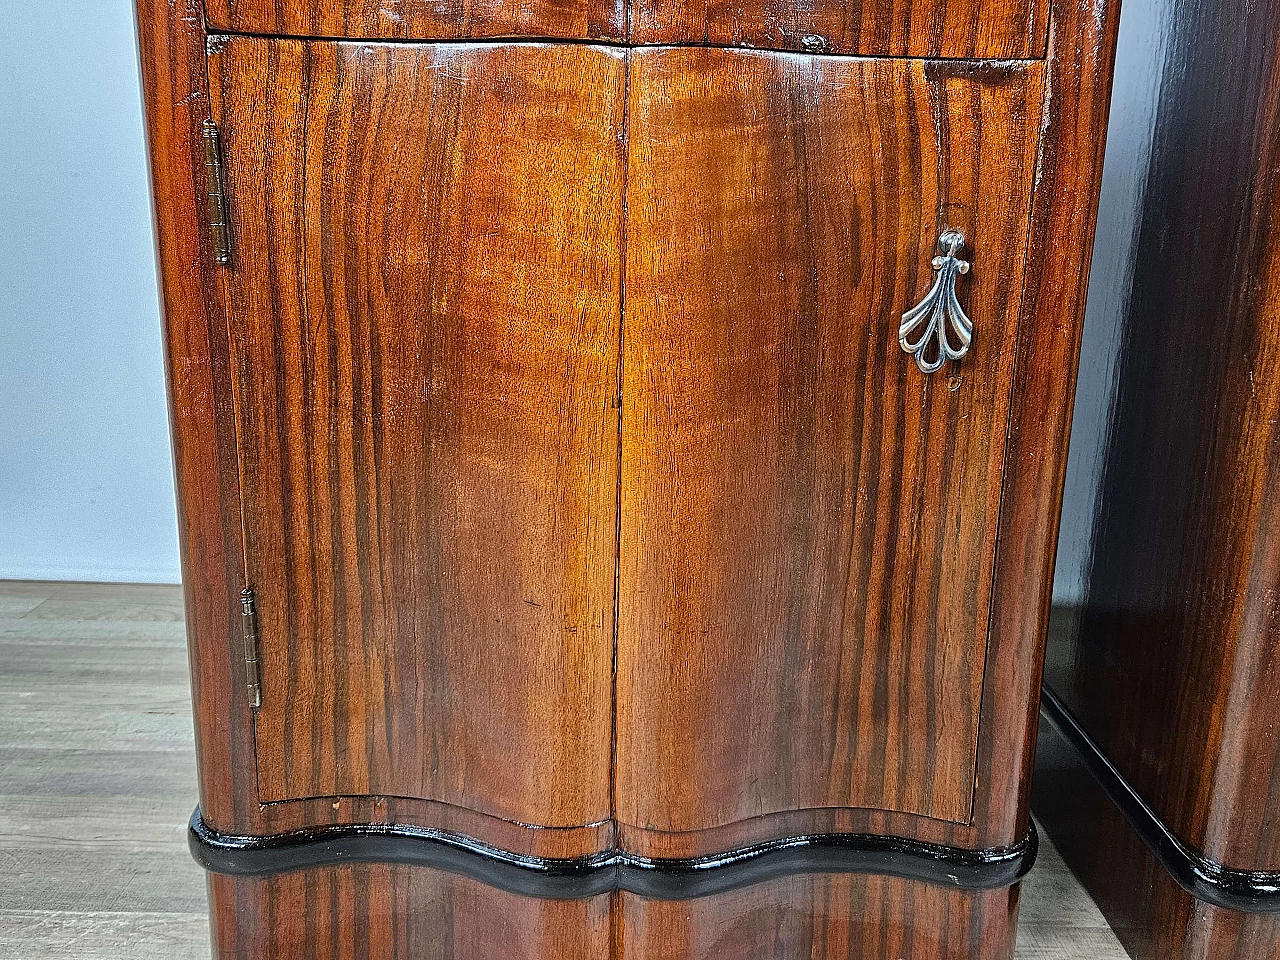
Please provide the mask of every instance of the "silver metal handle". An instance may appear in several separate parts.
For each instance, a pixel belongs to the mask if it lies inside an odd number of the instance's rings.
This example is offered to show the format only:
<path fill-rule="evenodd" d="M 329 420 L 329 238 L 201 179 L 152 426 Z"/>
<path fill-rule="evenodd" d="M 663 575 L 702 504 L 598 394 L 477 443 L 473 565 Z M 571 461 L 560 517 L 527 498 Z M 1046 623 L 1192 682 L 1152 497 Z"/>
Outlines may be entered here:
<path fill-rule="evenodd" d="M 970 263 L 956 257 L 965 244 L 964 235 L 957 231 L 947 231 L 941 235 L 938 242 L 945 255 L 933 257 L 932 266 L 936 274 L 932 287 L 921 302 L 903 314 L 899 330 L 899 343 L 904 351 L 913 355 L 920 370 L 927 375 L 937 371 L 949 360 L 960 360 L 968 353 L 974 326 L 958 302 L 955 288 L 957 276 L 969 273 Z M 937 344 L 934 359 L 926 359 L 931 344 Z M 958 345 L 952 346 L 951 333 L 958 339 Z"/>

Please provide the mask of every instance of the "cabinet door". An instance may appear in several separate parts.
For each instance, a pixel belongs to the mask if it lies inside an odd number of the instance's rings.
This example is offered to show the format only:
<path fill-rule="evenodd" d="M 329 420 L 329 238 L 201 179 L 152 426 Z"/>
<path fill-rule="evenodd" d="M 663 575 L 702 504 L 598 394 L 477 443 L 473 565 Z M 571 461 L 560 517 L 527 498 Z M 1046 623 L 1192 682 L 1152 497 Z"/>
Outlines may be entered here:
<path fill-rule="evenodd" d="M 618 657 L 617 814 L 625 824 L 670 832 L 705 829 L 775 812 L 826 807 L 881 808 L 961 823 L 970 820 L 997 519 L 1030 204 L 1044 89 L 1042 64 L 957 65 L 920 61 L 806 57 L 684 48 L 635 52 L 630 77 Z M 958 292 L 977 329 L 967 358 L 926 376 L 897 343 L 900 316 L 929 290 L 942 229 L 962 230 L 971 267 Z"/>
<path fill-rule="evenodd" d="M 232 264 L 221 276 L 232 347 L 248 577 L 259 604 L 263 691 L 256 723 L 259 797 L 263 800 L 370 794 L 432 799 L 532 825 L 580 825 L 609 817 L 617 453 L 617 391 L 624 58 L 593 47 L 368 45 L 237 38 L 222 42 L 209 62 L 231 206 Z"/>

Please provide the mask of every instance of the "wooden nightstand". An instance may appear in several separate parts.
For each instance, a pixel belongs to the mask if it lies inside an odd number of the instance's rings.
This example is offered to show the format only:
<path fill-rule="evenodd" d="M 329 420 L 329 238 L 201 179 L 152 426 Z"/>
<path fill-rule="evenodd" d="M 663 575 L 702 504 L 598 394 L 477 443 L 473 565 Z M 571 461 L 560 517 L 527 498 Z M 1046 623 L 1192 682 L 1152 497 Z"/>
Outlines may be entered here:
<path fill-rule="evenodd" d="M 218 956 L 549 958 L 1009 957 L 1021 877 L 1035 856 L 1027 805 L 1045 616 L 1107 105 L 1116 11 L 1107 0 L 896 0 L 802 4 L 576 0 L 433 5 L 417 0 L 138 0 L 162 272 L 202 789 L 192 848 L 209 870 Z"/>

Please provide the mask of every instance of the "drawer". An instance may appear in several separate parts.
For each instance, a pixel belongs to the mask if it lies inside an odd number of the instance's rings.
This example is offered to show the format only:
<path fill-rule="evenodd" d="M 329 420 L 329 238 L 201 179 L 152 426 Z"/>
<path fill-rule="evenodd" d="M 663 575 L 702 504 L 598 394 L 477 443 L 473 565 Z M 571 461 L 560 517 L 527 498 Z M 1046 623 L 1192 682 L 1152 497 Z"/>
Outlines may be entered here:
<path fill-rule="evenodd" d="M 640 44 L 694 44 L 886 57 L 1013 59 L 1044 57 L 1047 39 L 1048 3 L 1044 0 L 809 0 L 804 2 L 768 0 L 636 0 L 631 9 L 631 41 Z"/>
<path fill-rule="evenodd" d="M 475 2 L 434 3 L 423 0 L 205 0 L 206 17 L 210 30 L 301 37 L 320 37 L 362 39 L 433 40 L 500 38 L 555 38 L 621 41 L 626 39 L 626 0 L 479 0 Z"/>
<path fill-rule="evenodd" d="M 714 0 L 630 0 L 584 0 L 479 0 L 469 3 L 429 3 L 424 0 L 205 0 L 210 29 L 254 34 L 365 39 L 566 38 L 649 44 L 732 46 L 874 56 L 998 59 L 1042 58 L 1047 38 L 1048 0 L 809 0 L 782 4 L 771 0 L 744 0 L 729 4 Z"/>

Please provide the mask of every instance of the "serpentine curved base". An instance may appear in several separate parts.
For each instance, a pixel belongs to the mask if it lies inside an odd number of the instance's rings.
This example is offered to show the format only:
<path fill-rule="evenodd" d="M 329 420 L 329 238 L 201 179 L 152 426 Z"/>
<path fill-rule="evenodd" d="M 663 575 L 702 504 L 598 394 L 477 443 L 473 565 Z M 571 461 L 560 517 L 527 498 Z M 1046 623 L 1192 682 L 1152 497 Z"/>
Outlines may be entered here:
<path fill-rule="evenodd" d="M 1181 888 L 1198 900 L 1226 910 L 1250 913 L 1280 914 L 1280 872 L 1247 870 L 1229 867 L 1209 858 L 1176 835 L 1130 784 L 1052 690 L 1044 686 L 1041 713 L 1075 751 L 1086 768 Z"/>
<path fill-rule="evenodd" d="M 196 862 L 211 872 L 236 876 L 265 876 L 348 863 L 394 863 L 425 867 L 465 876 L 515 894 L 554 899 L 582 898 L 619 890 L 655 899 L 679 900 L 707 896 L 795 874 L 818 873 L 855 873 L 883 875 L 961 889 L 994 889 L 1017 883 L 1030 869 L 1037 853 L 1038 838 L 1033 825 L 1019 843 L 1003 848 L 971 850 L 894 837 L 862 834 L 827 834 L 785 838 L 695 859 L 645 858 L 617 849 L 574 860 L 521 856 L 463 836 L 407 825 L 362 825 L 325 827 L 264 837 L 221 834 L 204 823 L 198 806 L 190 820 L 189 845 Z"/>

